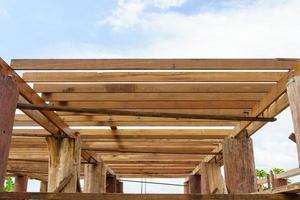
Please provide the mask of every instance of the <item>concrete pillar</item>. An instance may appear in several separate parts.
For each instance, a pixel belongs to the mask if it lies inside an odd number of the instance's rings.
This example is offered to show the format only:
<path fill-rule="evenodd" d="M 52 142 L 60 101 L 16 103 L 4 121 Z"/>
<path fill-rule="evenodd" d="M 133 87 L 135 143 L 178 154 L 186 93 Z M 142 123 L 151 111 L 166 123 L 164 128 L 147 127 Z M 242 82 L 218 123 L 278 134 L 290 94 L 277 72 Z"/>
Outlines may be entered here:
<path fill-rule="evenodd" d="M 15 112 L 17 104 L 19 93 L 18 89 L 16 84 L 11 77 L 7 76 L 3 76 L 0 72 L 0 191 L 4 190 L 3 189 L 6 175 L 7 164 L 9 152 L 10 143 L 11 139 L 14 120 Z M 0 68 L 1 70 L 1 65 Z"/>

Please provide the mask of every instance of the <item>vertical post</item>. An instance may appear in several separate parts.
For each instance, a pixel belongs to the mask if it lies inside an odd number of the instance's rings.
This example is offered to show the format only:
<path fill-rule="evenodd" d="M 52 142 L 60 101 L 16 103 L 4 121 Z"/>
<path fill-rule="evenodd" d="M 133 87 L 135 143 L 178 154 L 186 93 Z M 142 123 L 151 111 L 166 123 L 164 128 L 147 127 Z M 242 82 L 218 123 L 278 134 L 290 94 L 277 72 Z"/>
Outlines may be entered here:
<path fill-rule="evenodd" d="M 299 168 L 300 166 L 300 100 L 299 102 L 300 96 L 300 62 L 297 62 L 296 66 L 294 68 L 290 73 L 290 77 L 287 86 L 287 91 L 289 102 L 290 107 L 292 115 L 294 128 L 295 132 L 295 136 L 297 148 L 298 156 Z"/>
<path fill-rule="evenodd" d="M 40 192 L 47 192 L 47 189 L 48 185 L 47 181 L 41 181 L 40 184 Z"/>
<path fill-rule="evenodd" d="M 84 178 L 84 192 L 89 193 L 105 193 L 106 189 L 106 167 L 105 167 L 103 162 L 99 162 L 96 164 L 87 164 L 85 165 Z"/>
<path fill-rule="evenodd" d="M 107 180 L 107 185 L 106 192 L 109 193 L 116 193 L 117 189 L 117 181 L 116 176 L 109 174 L 111 175 L 107 176 L 106 182 Z"/>
<path fill-rule="evenodd" d="M 9 152 L 10 143 L 11 139 L 14 120 L 15 113 L 18 99 L 19 92 L 17 86 L 13 80 L 12 77 L 6 76 L 1 75 L 1 72 L 0 75 L 0 191 L 4 190 L 3 189 L 6 173 L 7 164 Z"/>
<path fill-rule="evenodd" d="M 196 175 L 189 176 L 189 194 L 201 193 L 201 176 L 198 174 L 194 174 Z"/>
<path fill-rule="evenodd" d="M 15 177 L 15 186 L 14 191 L 17 192 L 27 192 L 28 178 L 28 176 L 24 175 L 18 175 L 16 176 Z"/>
<path fill-rule="evenodd" d="M 232 194 L 237 193 L 249 193 L 257 191 L 256 181 L 255 166 L 254 160 L 252 139 L 245 135 L 239 138 L 225 138 L 223 145 L 223 154 L 224 166 L 225 180 L 228 192 Z"/>
<path fill-rule="evenodd" d="M 274 188 L 287 185 L 288 184 L 288 180 L 287 179 L 279 178 L 275 178 L 274 175 L 273 171 L 270 171 L 271 180 L 272 184 L 272 188 Z"/>
<path fill-rule="evenodd" d="M 184 186 L 184 194 L 189 194 L 189 181 L 185 181 L 184 184 L 183 188 Z"/>
<path fill-rule="evenodd" d="M 81 150 L 80 143 L 80 138 L 63 138 L 47 137 L 46 139 L 49 151 L 49 162 L 48 183 L 48 187 L 47 192 L 54 192 L 75 193 L 77 190 L 77 183 L 80 176 L 80 154 Z"/>
<path fill-rule="evenodd" d="M 123 193 L 123 182 L 122 182 L 119 180 L 117 180 L 117 191 L 115 192 L 119 193 Z"/>
<path fill-rule="evenodd" d="M 219 164 L 215 162 L 212 161 L 208 163 L 203 162 L 202 164 L 201 162 L 200 174 L 201 172 L 201 193 L 204 194 L 226 194 L 227 192 L 224 182 L 224 180 L 221 172 L 221 168 Z"/>

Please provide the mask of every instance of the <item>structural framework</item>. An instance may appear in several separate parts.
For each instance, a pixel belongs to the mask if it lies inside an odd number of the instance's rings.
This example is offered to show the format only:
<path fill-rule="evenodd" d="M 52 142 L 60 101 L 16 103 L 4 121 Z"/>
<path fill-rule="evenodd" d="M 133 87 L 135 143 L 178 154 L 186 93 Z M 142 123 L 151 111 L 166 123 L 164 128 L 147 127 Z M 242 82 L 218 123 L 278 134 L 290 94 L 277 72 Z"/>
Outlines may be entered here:
<path fill-rule="evenodd" d="M 286 178 L 300 174 L 298 168 L 276 176 L 272 175 L 268 180 L 256 180 L 252 141 L 251 136 L 263 126 L 276 120 L 276 115 L 289 106 L 291 107 L 295 131 L 291 136 L 300 153 L 300 62 L 296 59 L 13 59 L 9 65 L 1 59 L 0 64 L 0 188 L 2 188 L 5 176 L 15 176 L 16 182 L 15 192 L 26 192 L 28 178 L 41 180 L 41 193 L 0 193 L 0 199 L 26 198 L 81 199 L 210 199 L 232 198 L 237 199 L 280 199 L 299 198 L 296 193 L 300 191 L 300 184 L 296 183 L 287 185 Z M 121 178 L 138 178 L 136 177 L 187 178 L 184 187 L 185 193 L 194 195 L 147 195 L 103 194 L 104 193 L 123 193 Z M 262 192 L 259 187 L 263 184 L 267 184 L 269 189 Z M 80 185 L 79 178 L 84 178 L 84 189 Z M 224 179 L 220 166 L 224 166 Z"/>

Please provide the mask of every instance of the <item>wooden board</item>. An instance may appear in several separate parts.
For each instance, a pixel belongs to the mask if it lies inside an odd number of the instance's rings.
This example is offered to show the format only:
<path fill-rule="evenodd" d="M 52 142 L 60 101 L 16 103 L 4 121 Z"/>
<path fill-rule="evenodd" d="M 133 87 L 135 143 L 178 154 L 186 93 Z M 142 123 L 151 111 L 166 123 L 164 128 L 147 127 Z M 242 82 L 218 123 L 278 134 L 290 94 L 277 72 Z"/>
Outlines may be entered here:
<path fill-rule="evenodd" d="M 165 93 L 198 93 L 215 93 L 219 92 L 223 93 L 227 92 L 232 93 L 232 92 L 245 93 L 263 93 L 268 92 L 274 84 L 270 82 L 268 83 L 180 83 L 182 84 L 174 83 L 121 83 L 99 83 L 95 84 L 93 83 L 77 84 L 73 83 L 65 84 L 56 84 L 35 83 L 33 87 L 36 92 L 53 93 Z"/>
<path fill-rule="evenodd" d="M 247 69 L 257 70 L 272 69 L 290 69 L 295 60 L 293 59 L 14 59 L 10 62 L 13 69 L 29 70 L 27 69 L 36 70 L 86 70 L 90 69 L 111 70 L 161 70 L 192 69 L 231 69 L 229 70 L 240 69 L 244 70 Z"/>
<path fill-rule="evenodd" d="M 257 72 L 27 72 L 23 74 L 24 81 L 25 80 L 28 82 L 273 82 L 277 81 L 286 73 L 282 72 L 263 72 L 265 73 Z"/>
<path fill-rule="evenodd" d="M 80 200 L 124 200 L 124 199 L 129 200 L 171 200 L 169 199 L 176 200 L 194 200 L 198 199 L 205 200 L 218 200 L 222 199 L 233 200 L 248 200 L 252 199 L 261 200 L 281 200 L 296 199 L 294 200 L 300 199 L 300 195 L 294 194 L 243 194 L 227 195 L 229 194 L 221 195 L 207 195 L 195 194 L 191 195 L 175 194 L 104 194 L 82 193 L 0 193 L 0 199 L 6 200 L 13 199 L 47 199 L 63 200 L 67 199 Z"/>

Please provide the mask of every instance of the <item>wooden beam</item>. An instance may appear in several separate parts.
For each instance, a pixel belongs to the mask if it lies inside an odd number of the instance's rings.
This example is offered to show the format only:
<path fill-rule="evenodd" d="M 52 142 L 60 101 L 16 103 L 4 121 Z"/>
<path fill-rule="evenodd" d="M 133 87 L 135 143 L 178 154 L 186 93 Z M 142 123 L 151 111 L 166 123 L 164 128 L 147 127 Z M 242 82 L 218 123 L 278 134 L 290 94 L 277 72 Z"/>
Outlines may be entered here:
<path fill-rule="evenodd" d="M 28 176 L 24 175 L 19 175 L 15 176 L 15 181 L 14 192 L 27 192 L 28 178 Z"/>
<path fill-rule="evenodd" d="M 23 74 L 23 78 L 28 82 L 274 82 L 279 81 L 282 76 L 287 73 L 283 72 L 263 72 L 265 73 L 257 72 L 98 72 L 32 72 L 28 72 Z"/>
<path fill-rule="evenodd" d="M 223 139 L 229 135 L 233 131 L 229 129 L 118 129 L 117 131 L 113 131 L 106 129 L 76 129 L 73 131 L 79 132 L 82 138 L 112 139 L 118 138 L 121 139 L 143 139 L 141 138 L 148 139 Z M 13 134 L 17 133 L 32 134 L 49 134 L 48 132 L 42 129 L 14 129 Z"/>
<path fill-rule="evenodd" d="M 215 69 L 222 70 L 260 70 L 285 70 L 290 69 L 295 59 L 221 59 L 176 59 L 171 59 L 12 59 L 11 63 L 12 69 L 25 70 L 96 70 L 94 69 L 102 70 L 178 70 L 176 69 L 185 70 L 198 70 L 196 69 L 209 70 Z"/>
<path fill-rule="evenodd" d="M 134 101 L 132 102 L 141 101 L 206 101 L 210 100 L 229 101 L 257 101 L 264 97 L 266 93 L 190 93 L 184 92 L 186 93 L 43 93 L 42 98 L 46 101 L 54 102 L 59 101 L 64 101 L 73 102 L 71 101 L 80 102 L 85 102 L 92 101 L 90 102 L 99 101 Z"/>
<path fill-rule="evenodd" d="M 198 119 L 208 119 L 219 120 L 240 121 L 274 121 L 277 119 L 273 118 L 253 117 L 234 116 L 230 116 L 220 115 L 221 116 L 213 115 L 200 115 L 190 114 L 170 113 L 166 113 L 144 112 L 124 111 L 120 110 L 102 109 L 79 108 L 73 107 L 57 106 L 53 106 L 45 104 L 44 105 L 24 104 L 18 103 L 18 108 L 23 109 L 45 110 L 58 111 L 67 111 L 71 112 L 88 113 L 104 114 L 113 115 L 129 115 L 134 116 L 155 117 L 166 117 L 171 118 Z"/>
<path fill-rule="evenodd" d="M 298 155 L 298 159 L 299 165 L 300 167 L 300 105 L 299 101 L 300 95 L 300 62 L 298 62 L 296 66 L 294 68 L 290 75 L 290 77 L 289 81 L 287 85 L 287 90 L 288 98 L 291 110 L 293 121 L 295 132 L 296 143 Z"/>
<path fill-rule="evenodd" d="M 84 178 L 84 192 L 87 193 L 105 193 L 106 189 L 106 172 L 107 174 L 106 168 L 103 163 L 98 162 L 97 164 L 87 164 L 83 167 L 85 167 L 84 172 L 85 173 Z"/>
<path fill-rule="evenodd" d="M 264 93 L 268 92 L 275 83 L 179 83 L 146 83 L 148 84 L 140 83 L 101 83 L 93 84 L 95 83 L 81 84 L 70 83 L 66 84 L 55 84 L 35 83 L 33 86 L 34 90 L 39 93 L 223 93 L 227 92 L 230 93 L 234 92 L 239 93 Z"/>
<path fill-rule="evenodd" d="M 9 151 L 11 139 L 13 128 L 14 119 L 19 92 L 16 84 L 11 77 L 7 76 L 5 76 L 0 73 L 0 109 L 1 107 L 0 114 L 0 191 L 4 190 L 3 189 L 6 174 L 8 155 L 9 157 Z"/>
<path fill-rule="evenodd" d="M 78 174 L 80 169 L 80 143 L 79 139 L 68 138 L 58 139 L 51 137 L 47 138 L 47 142 L 49 150 L 49 162 L 48 185 L 48 192 L 77 192 L 77 180 L 79 176 Z"/>
<path fill-rule="evenodd" d="M 170 200 L 168 199 L 177 200 L 192 200 L 196 199 L 207 200 L 218 200 L 222 199 L 233 200 L 247 200 L 251 199 L 260 200 L 281 200 L 296 199 L 294 200 L 300 199 L 300 195 L 296 194 L 246 194 L 224 195 L 207 195 L 195 194 L 191 195 L 177 194 L 98 194 L 76 193 L 13 193 L 1 193 L 0 198 L 1 200 L 30 199 L 46 199 L 51 200 L 49 199 L 63 200 L 67 199 L 78 200 L 88 200 L 92 199 L 97 200 L 124 200 L 122 199 L 131 200 Z"/>
<path fill-rule="evenodd" d="M 194 194 L 199 193 L 200 195 L 201 191 L 201 175 L 197 174 L 189 176 L 189 194 Z"/>
<path fill-rule="evenodd" d="M 257 191 L 255 169 L 253 148 L 252 139 L 245 136 L 240 138 L 225 138 L 223 145 L 223 156 L 224 168 L 225 180 L 228 191 L 230 194 L 243 193 L 249 193 Z"/>

